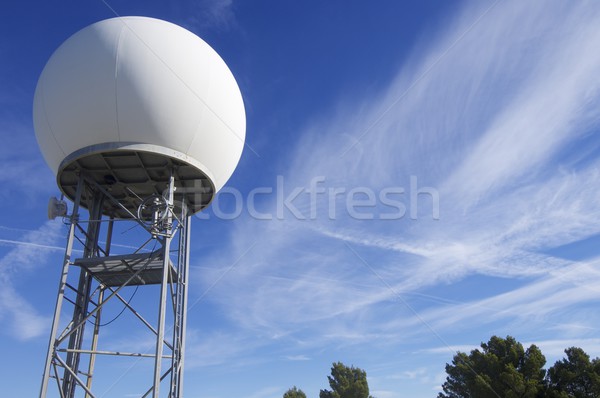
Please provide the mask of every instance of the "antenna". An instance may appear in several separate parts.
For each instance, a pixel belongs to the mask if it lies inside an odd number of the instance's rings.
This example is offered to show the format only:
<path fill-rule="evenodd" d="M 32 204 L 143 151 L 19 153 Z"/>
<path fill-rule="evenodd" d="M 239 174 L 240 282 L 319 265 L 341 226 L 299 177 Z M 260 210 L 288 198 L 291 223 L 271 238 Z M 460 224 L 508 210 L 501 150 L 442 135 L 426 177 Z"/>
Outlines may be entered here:
<path fill-rule="evenodd" d="M 183 376 L 186 335 L 191 216 L 207 207 L 235 170 L 244 146 L 246 125 L 243 100 L 235 79 L 226 64 L 212 48 L 196 35 L 172 23 L 145 17 L 120 17 L 97 22 L 74 34 L 54 52 L 40 75 L 34 98 L 34 124 L 37 140 L 46 161 L 55 174 L 58 187 L 73 204 L 70 215 L 65 201 L 51 198 L 48 207 L 48 218 L 65 217 L 69 227 L 40 393 L 45 398 L 53 388 L 61 398 L 96 397 L 95 385 L 112 385 L 112 380 L 100 380 L 111 368 L 104 362 L 96 362 L 97 356 L 134 357 L 154 362 L 143 387 L 144 396 L 178 398 L 183 395 Z M 132 330 L 129 326 L 118 329 L 118 322 L 102 322 L 102 316 L 111 306 L 124 307 L 139 329 L 153 338 L 156 344 L 150 352 L 122 352 L 103 348 L 102 331 L 111 324 L 111 336 L 118 332 L 130 337 Z M 139 289 L 155 297 L 155 311 L 150 318 L 124 298 L 126 290 Z M 118 223 L 144 227 L 136 242 L 128 235 L 113 233 Z M 136 247 L 129 253 L 113 254 L 117 238 L 128 239 L 118 247 Z"/>
<path fill-rule="evenodd" d="M 50 197 L 48 204 L 48 219 L 53 220 L 59 217 L 65 217 L 68 211 L 68 207 L 65 201 L 59 200 L 55 197 Z"/>

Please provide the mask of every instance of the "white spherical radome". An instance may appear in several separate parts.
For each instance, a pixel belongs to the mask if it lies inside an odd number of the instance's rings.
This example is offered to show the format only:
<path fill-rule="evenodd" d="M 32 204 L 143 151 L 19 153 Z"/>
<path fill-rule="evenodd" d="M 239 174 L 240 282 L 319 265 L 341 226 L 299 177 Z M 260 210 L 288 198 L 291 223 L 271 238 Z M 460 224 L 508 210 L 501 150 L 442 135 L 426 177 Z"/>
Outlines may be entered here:
<path fill-rule="evenodd" d="M 192 180 L 199 174 L 212 191 L 194 211 L 200 210 L 228 180 L 237 166 L 244 146 L 246 122 L 243 100 L 235 79 L 224 61 L 207 43 L 186 29 L 165 21 L 144 17 L 120 17 L 94 23 L 71 36 L 51 56 L 40 76 L 34 98 L 34 126 L 37 140 L 46 161 L 56 175 L 59 186 L 68 196 L 72 196 L 72 177 L 69 172 L 101 161 L 92 156 L 104 156 L 101 163 L 109 165 L 102 172 L 111 174 L 110 179 L 143 189 L 143 178 L 135 179 L 132 173 L 120 175 L 119 167 L 110 168 L 111 155 L 135 154 L 140 160 L 135 167 L 154 169 L 156 176 L 165 174 L 157 171 L 165 158 L 181 169 L 182 181 L 186 175 Z M 145 173 L 146 185 L 156 185 L 151 173 Z M 121 165 L 124 171 L 127 161 L 120 158 Z M 90 173 L 98 169 L 88 166 Z M 199 185 L 188 183 L 188 188 Z"/>

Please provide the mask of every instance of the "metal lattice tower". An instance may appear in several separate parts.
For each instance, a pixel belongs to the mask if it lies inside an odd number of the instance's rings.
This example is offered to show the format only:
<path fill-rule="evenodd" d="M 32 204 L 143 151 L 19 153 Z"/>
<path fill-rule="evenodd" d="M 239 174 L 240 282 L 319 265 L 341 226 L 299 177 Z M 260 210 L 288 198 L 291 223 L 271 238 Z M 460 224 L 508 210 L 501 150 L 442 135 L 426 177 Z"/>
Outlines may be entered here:
<path fill-rule="evenodd" d="M 95 360 L 98 355 L 146 357 L 155 359 L 153 377 L 148 380 L 148 388 L 142 396 L 160 397 L 161 388 L 168 392 L 168 397 L 180 397 L 183 374 L 189 265 L 190 217 L 187 204 L 175 195 L 175 172 L 169 176 L 165 192 L 140 199 L 137 214 L 133 213 L 92 177 L 82 172 L 77 182 L 72 213 L 68 219 L 69 229 L 41 391 L 44 398 L 55 383 L 60 397 L 77 397 L 80 390 L 85 397 L 95 397 L 93 387 Z M 111 304 L 122 305 L 138 319 L 140 327 L 157 338 L 154 352 L 121 352 L 101 350 L 99 344 L 102 327 L 102 309 Z M 140 224 L 148 238 L 132 254 L 110 255 L 115 221 Z M 158 319 L 154 325 L 150 322 L 123 297 L 122 292 L 129 287 L 156 285 L 160 285 L 160 293 L 156 300 Z M 102 214 L 112 207 L 115 213 L 125 213 L 130 217 L 124 220 Z M 76 241 L 83 242 L 82 257 L 75 256 L 73 250 Z M 83 202 L 88 206 L 89 219 L 82 220 L 80 215 Z M 61 327 L 60 322 L 66 315 L 70 315 L 70 321 Z M 154 251 L 144 251 L 153 241 Z"/>
<path fill-rule="evenodd" d="M 51 199 L 48 215 L 61 215 L 69 227 L 41 388 L 40 397 L 85 398 L 99 397 L 96 386 L 115 384 L 115 380 L 101 380 L 112 369 L 99 358 L 109 357 L 116 363 L 119 357 L 153 360 L 154 366 L 140 390 L 142 397 L 182 398 L 188 288 L 191 216 L 205 208 L 230 177 L 238 164 L 244 146 L 246 124 L 243 100 L 234 76 L 219 55 L 195 34 L 169 22 L 143 17 L 120 17 L 97 22 L 72 35 L 52 55 L 38 79 L 34 101 L 34 124 L 37 141 L 64 197 L 74 202 L 68 216 L 65 202 Z M 153 350 L 121 351 L 106 346 L 103 331 L 124 312 L 130 316 L 127 326 L 115 323 L 117 331 L 131 339 L 134 328 L 148 334 L 155 342 Z M 132 299 L 138 289 L 151 296 L 152 308 L 136 306 Z M 136 242 L 129 235 L 114 233 L 125 223 L 136 227 Z M 115 319 L 105 320 L 105 313 L 115 306 L 122 309 Z M 126 253 L 115 254 L 115 249 L 132 248 Z"/>

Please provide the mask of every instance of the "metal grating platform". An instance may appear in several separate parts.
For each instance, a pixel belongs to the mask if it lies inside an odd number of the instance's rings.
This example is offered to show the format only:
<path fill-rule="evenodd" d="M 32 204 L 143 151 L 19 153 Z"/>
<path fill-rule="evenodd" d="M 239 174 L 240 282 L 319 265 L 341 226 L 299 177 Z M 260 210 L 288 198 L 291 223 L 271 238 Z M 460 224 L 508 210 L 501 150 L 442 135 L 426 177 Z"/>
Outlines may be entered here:
<path fill-rule="evenodd" d="M 202 210 L 209 204 L 214 195 L 214 186 L 209 177 L 199 168 L 176 157 L 154 151 L 98 148 L 94 147 L 71 155 L 63 162 L 58 173 L 57 182 L 62 192 L 72 200 L 74 199 L 79 175 L 83 174 L 104 188 L 117 200 L 135 216 L 142 199 L 152 195 L 162 195 L 167 188 L 170 176 L 170 170 L 174 170 L 175 186 L 175 203 L 184 200 L 191 214 Z M 111 201 L 103 201 L 103 214 L 120 218 L 131 218 L 130 214 Z M 94 192 L 83 192 L 81 206 L 87 208 Z"/>
<path fill-rule="evenodd" d="M 106 286 L 114 287 L 123 285 L 127 280 L 139 270 L 144 268 L 138 275 L 127 284 L 130 286 L 156 284 L 160 284 L 162 280 L 163 259 L 160 252 L 153 252 L 151 253 L 143 253 L 76 259 L 73 264 L 85 268 L 96 279 L 101 283 Z M 173 282 L 177 280 L 177 272 L 169 259 L 170 274 L 170 278 Z"/>

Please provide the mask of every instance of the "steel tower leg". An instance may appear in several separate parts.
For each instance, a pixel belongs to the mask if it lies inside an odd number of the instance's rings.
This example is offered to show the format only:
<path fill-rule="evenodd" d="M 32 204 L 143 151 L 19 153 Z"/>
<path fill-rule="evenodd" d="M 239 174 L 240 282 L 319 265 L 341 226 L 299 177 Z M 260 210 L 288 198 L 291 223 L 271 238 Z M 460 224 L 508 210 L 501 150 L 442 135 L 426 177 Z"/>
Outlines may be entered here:
<path fill-rule="evenodd" d="M 174 293 L 174 306 L 175 316 L 173 332 L 174 351 L 172 363 L 171 384 L 171 396 L 176 397 L 182 396 L 184 356 L 185 350 L 187 310 L 188 288 L 189 259 L 190 237 L 190 229 L 191 217 L 187 216 L 187 208 L 183 204 L 182 209 L 181 218 L 183 227 L 181 230 L 179 238 L 179 263 L 178 282 L 175 286 L 176 290 Z"/>
<path fill-rule="evenodd" d="M 91 390 L 96 357 L 95 351 L 97 351 L 99 335 L 101 324 L 101 310 L 99 310 L 95 317 L 91 348 L 92 353 L 89 358 L 86 387 Z M 112 238 L 112 233 L 114 225 L 114 220 L 111 216 L 108 226 L 106 237 L 106 242 L 105 253 L 108 257 L 110 253 L 110 249 Z M 97 301 L 98 305 L 102 305 L 105 288 L 102 286 L 99 292 Z M 87 392 L 85 398 L 92 398 Z"/>
<path fill-rule="evenodd" d="M 178 332 L 178 337 L 180 342 L 178 356 L 179 363 L 174 364 L 175 377 L 172 383 L 175 390 L 174 397 L 183 397 L 184 360 L 186 341 L 187 319 L 187 309 L 189 286 L 189 259 L 191 228 L 191 216 L 187 216 L 187 208 L 182 216 L 185 221 L 183 229 L 181 233 L 180 240 L 182 244 L 180 251 L 183 257 L 180 266 L 182 270 L 182 275 L 179 286 L 181 290 L 180 323 Z"/>
<path fill-rule="evenodd" d="M 171 274 L 170 269 L 170 254 L 171 234 L 172 215 L 170 211 L 167 217 L 168 230 L 167 228 L 166 235 L 163 239 L 163 272 L 162 277 L 158 317 L 158 330 L 156 342 L 153 389 L 152 398 L 159 398 L 160 383 L 163 378 L 161 372 L 164 343 L 167 294 L 168 287 Z M 167 204 L 173 209 L 174 189 L 174 176 L 171 174 L 169 182 Z"/>
<path fill-rule="evenodd" d="M 67 354 L 66 364 L 73 372 L 76 376 L 79 372 L 80 359 L 81 357 L 80 352 L 82 347 L 86 323 L 82 321 L 88 313 L 88 309 L 91 297 L 91 291 L 92 277 L 84 268 L 80 268 L 80 272 L 76 303 L 73 313 L 72 319 L 73 325 L 80 325 L 75 332 L 70 335 Z M 84 250 L 84 258 L 89 258 L 98 256 L 98 241 L 101 223 L 103 195 L 99 192 L 95 192 L 92 205 L 90 211 L 90 220 L 87 231 Z M 63 381 L 63 394 L 67 397 L 71 397 L 75 395 L 76 381 L 72 373 L 67 372 Z M 95 317 L 99 317 L 99 312 L 97 312 Z"/>
<path fill-rule="evenodd" d="M 55 308 L 49 341 L 40 394 L 41 398 L 46 397 L 47 393 L 49 380 L 51 376 L 50 372 L 54 356 L 57 343 L 56 337 L 58 329 L 67 280 L 68 273 L 70 265 L 77 221 L 79 217 L 79 208 L 84 182 L 83 177 L 80 176 L 77 187 L 75 199 L 72 214 L 70 218 L 70 223 L 63 263 L 63 267 L 59 284 Z"/>

